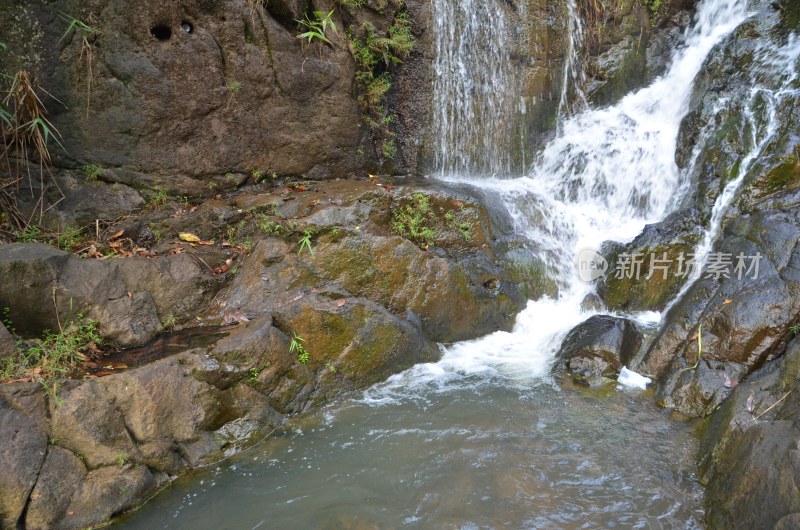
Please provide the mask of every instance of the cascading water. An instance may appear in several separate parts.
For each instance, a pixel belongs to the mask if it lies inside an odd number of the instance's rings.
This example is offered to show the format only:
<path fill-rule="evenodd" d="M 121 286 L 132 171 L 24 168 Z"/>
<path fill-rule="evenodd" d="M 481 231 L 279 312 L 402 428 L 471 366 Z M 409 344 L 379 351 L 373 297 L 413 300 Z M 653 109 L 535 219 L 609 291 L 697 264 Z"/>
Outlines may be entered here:
<path fill-rule="evenodd" d="M 476 179 L 466 172 L 457 175 L 450 173 L 446 178 L 479 186 L 485 193 L 489 189 L 512 215 L 518 232 L 534 242 L 551 275 L 559 283 L 560 297 L 532 302 L 519 317 L 512 333 L 499 332 L 479 340 L 453 345 L 438 364 L 418 366 L 386 385 L 407 388 L 411 382 L 433 382 L 438 385 L 473 372 L 503 372 L 505 376 L 527 380 L 547 374 L 555 351 L 568 330 L 589 316 L 580 306 L 592 287 L 579 278 L 574 262 L 579 250 L 585 248 L 598 249 L 605 240 L 627 241 L 636 236 L 646 224 L 660 220 L 677 201 L 683 178 L 674 160 L 680 124 L 687 111 L 694 80 L 711 49 L 747 18 L 746 0 L 706 0 L 699 5 L 695 25 L 686 33 L 684 45 L 675 53 L 668 71 L 649 86 L 627 96 L 613 107 L 585 111 L 562 122 L 559 133 L 539 154 L 528 176 L 514 179 Z"/>
<path fill-rule="evenodd" d="M 519 99 L 522 80 L 511 60 L 511 52 L 515 43 L 515 34 L 507 17 L 506 8 L 499 8 L 496 3 L 483 0 L 464 0 L 456 2 L 433 2 L 436 58 L 435 62 L 434 111 L 435 163 L 445 172 L 457 174 L 467 171 L 482 174 L 509 174 L 515 165 L 515 150 L 519 149 L 521 140 L 519 114 L 524 113 L 525 102 Z"/>
<path fill-rule="evenodd" d="M 584 41 L 584 28 L 577 5 L 575 0 L 567 0 L 567 47 L 562 76 L 562 87 L 557 114 L 560 119 L 573 113 L 574 110 L 581 110 L 588 107 L 588 101 L 582 88 L 586 78 L 581 57 L 581 53 Z"/>
<path fill-rule="evenodd" d="M 569 329 L 590 315 L 580 307 L 591 287 L 579 279 L 574 262 L 577 251 L 609 239 L 628 240 L 676 206 L 688 182 L 674 161 L 679 126 L 687 108 L 693 81 L 712 48 L 747 18 L 746 0 L 702 0 L 694 23 L 664 76 L 609 108 L 585 111 L 564 119 L 555 138 L 539 154 L 527 175 L 516 178 L 486 178 L 486 174 L 506 174 L 513 166 L 513 114 L 522 111 L 513 97 L 515 81 L 504 39 L 506 6 L 474 0 L 436 0 L 437 42 L 436 120 L 440 139 L 436 150 L 441 177 L 479 188 L 505 206 L 559 285 L 559 297 L 530 302 L 511 333 L 501 332 L 447 348 L 440 362 L 417 366 L 366 391 L 362 397 L 331 405 L 322 413 L 298 421 L 291 432 L 274 438 L 256 451 L 174 487 L 127 523 L 130 528 L 183 527 L 408 528 L 562 528 L 566 527 L 697 528 L 702 520 L 701 491 L 693 475 L 693 441 L 689 429 L 649 406 L 645 397 L 620 393 L 602 397 L 557 389 L 548 378 L 554 352 Z M 788 74 L 776 85 L 753 95 L 754 101 L 771 101 L 756 119 L 752 144 L 754 158 L 771 134 L 769 125 L 780 90 L 790 90 Z M 720 196 L 707 240 L 715 238 L 723 211 L 739 183 L 733 181 Z M 783 65 L 798 58 L 790 39 Z"/>

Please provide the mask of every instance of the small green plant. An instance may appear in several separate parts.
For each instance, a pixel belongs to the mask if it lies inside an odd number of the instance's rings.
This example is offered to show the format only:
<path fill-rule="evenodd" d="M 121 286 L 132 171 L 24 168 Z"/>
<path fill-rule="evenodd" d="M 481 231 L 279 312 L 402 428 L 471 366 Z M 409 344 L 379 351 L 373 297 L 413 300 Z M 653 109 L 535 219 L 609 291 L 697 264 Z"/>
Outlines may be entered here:
<path fill-rule="evenodd" d="M 312 257 L 314 256 L 314 252 L 312 246 L 311 240 L 314 234 L 314 232 L 310 230 L 305 230 L 302 237 L 300 239 L 299 244 L 298 255 L 305 249 L 309 252 Z"/>
<path fill-rule="evenodd" d="M 661 8 L 663 4 L 663 0 L 644 0 L 645 5 L 647 6 L 651 13 L 652 17 L 656 18 L 659 16 Z"/>
<path fill-rule="evenodd" d="M 16 330 L 12 321 L 10 317 L 10 311 L 11 311 L 9 307 L 3 307 L 0 313 L 2 321 L 2 323 L 5 327 L 11 334 L 16 335 Z"/>
<path fill-rule="evenodd" d="M 433 217 L 433 213 L 431 209 L 428 197 L 422 193 L 418 192 L 412 195 L 410 202 L 402 206 L 393 212 L 393 219 L 392 228 L 395 233 L 401 236 L 411 240 L 422 246 L 427 246 L 433 243 L 437 237 L 435 232 L 429 225 Z"/>
<path fill-rule="evenodd" d="M 148 200 L 149 207 L 157 208 L 162 206 L 168 202 L 169 198 L 168 191 L 164 188 L 159 187 L 155 188 L 153 193 Z"/>
<path fill-rule="evenodd" d="M 295 332 L 290 344 L 290 354 L 295 354 L 299 362 L 304 365 L 308 363 L 310 355 L 303 344 L 305 340 L 296 333 Z"/>
<path fill-rule="evenodd" d="M 163 329 L 169 331 L 173 331 L 177 323 L 177 319 L 174 314 L 169 314 L 164 320 L 162 324 Z"/>
<path fill-rule="evenodd" d="M 304 19 L 295 21 L 306 30 L 297 37 L 305 40 L 309 43 L 316 39 L 332 45 L 332 43 L 327 36 L 327 31 L 331 30 L 335 33 L 337 30 L 332 18 L 334 10 L 332 10 L 326 14 L 324 11 L 313 11 L 313 19 L 306 14 Z"/>
<path fill-rule="evenodd" d="M 80 243 L 82 239 L 82 230 L 73 226 L 69 226 L 56 237 L 56 246 L 60 249 L 66 251 L 73 251 Z"/>
<path fill-rule="evenodd" d="M 259 382 L 259 375 L 260 377 L 261 370 L 255 367 L 253 367 L 249 369 L 249 382 L 252 384 L 258 384 Z"/>
<path fill-rule="evenodd" d="M 83 170 L 88 180 L 97 180 L 102 172 L 102 167 L 97 164 L 87 164 L 83 166 Z"/>
<path fill-rule="evenodd" d="M 263 174 L 260 170 L 256 169 L 251 170 L 251 175 L 254 180 L 255 183 L 260 183 L 263 179 Z"/>
<path fill-rule="evenodd" d="M 40 227 L 33 224 L 30 224 L 22 230 L 16 233 L 15 236 L 18 241 L 25 243 L 39 243 L 46 242 L 48 239 Z"/>
<path fill-rule="evenodd" d="M 257 221 L 257 225 L 259 229 L 267 235 L 274 236 L 279 236 L 287 233 L 286 228 L 280 223 L 276 221 L 271 220 L 264 214 L 259 214 L 259 217 Z"/>
<path fill-rule="evenodd" d="M 382 150 L 383 158 L 389 160 L 395 157 L 396 151 L 396 145 L 394 139 L 387 139 L 389 140 L 384 140 L 382 146 Z"/>
<path fill-rule="evenodd" d="M 118 454 L 116 458 L 116 461 L 118 466 L 122 466 L 126 465 L 130 463 L 130 461 L 129 457 L 123 454 Z"/>
<path fill-rule="evenodd" d="M 796 334 L 800 333 L 800 324 L 794 324 L 789 327 L 789 331 L 793 334 L 791 335 L 798 335 Z"/>
<path fill-rule="evenodd" d="M 233 94 L 237 93 L 241 88 L 242 86 L 240 82 L 236 81 L 232 81 L 226 85 L 230 93 Z"/>

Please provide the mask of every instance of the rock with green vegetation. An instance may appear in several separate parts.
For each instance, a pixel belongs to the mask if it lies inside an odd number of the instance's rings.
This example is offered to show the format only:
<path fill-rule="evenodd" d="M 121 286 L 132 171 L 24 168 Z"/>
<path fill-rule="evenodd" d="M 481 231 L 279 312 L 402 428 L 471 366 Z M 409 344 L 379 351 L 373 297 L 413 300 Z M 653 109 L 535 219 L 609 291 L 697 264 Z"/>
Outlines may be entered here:
<path fill-rule="evenodd" d="M 646 226 L 642 233 L 626 245 L 605 244 L 601 252 L 609 263 L 609 272 L 598 282 L 597 291 L 608 309 L 627 311 L 661 311 L 676 296 L 688 277 L 677 270 L 680 259 L 684 260 L 684 270 L 688 271 L 688 260 L 704 234 L 697 211 L 684 210 L 672 213 L 661 222 Z"/>

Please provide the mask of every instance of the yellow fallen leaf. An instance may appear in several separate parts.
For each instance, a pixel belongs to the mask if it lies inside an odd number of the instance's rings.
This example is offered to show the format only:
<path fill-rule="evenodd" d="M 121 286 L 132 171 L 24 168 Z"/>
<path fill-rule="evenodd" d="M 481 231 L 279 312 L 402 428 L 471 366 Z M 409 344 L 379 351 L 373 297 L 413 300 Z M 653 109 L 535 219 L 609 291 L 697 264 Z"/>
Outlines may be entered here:
<path fill-rule="evenodd" d="M 201 241 L 201 240 L 197 235 L 190 233 L 180 233 L 179 235 L 179 239 L 186 242 L 196 243 Z"/>
<path fill-rule="evenodd" d="M 725 301 L 724 299 L 723 305 L 725 305 L 729 304 L 733 302 L 734 301 L 730 299 L 726 299 Z"/>
<path fill-rule="evenodd" d="M 377 179 L 378 177 L 374 175 L 370 174 L 368 174 L 368 177 L 371 179 Z"/>

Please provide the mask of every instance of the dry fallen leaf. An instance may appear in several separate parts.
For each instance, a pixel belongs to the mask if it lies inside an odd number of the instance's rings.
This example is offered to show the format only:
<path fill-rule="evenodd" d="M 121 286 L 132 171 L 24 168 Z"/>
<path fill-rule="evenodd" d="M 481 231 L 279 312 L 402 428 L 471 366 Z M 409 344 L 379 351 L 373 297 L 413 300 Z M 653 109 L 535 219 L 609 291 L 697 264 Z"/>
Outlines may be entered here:
<path fill-rule="evenodd" d="M 125 230 L 120 230 L 111 237 L 112 240 L 121 237 L 125 232 Z"/>
<path fill-rule="evenodd" d="M 346 300 L 344 299 L 341 299 L 337 300 L 337 307 L 341 307 L 345 305 L 346 304 Z"/>
<path fill-rule="evenodd" d="M 179 239 L 186 242 L 195 243 L 200 242 L 201 240 L 197 235 L 190 233 L 180 233 L 179 235 Z"/>
<path fill-rule="evenodd" d="M 734 301 L 730 299 L 726 299 L 725 301 L 724 299 L 723 305 L 725 305 L 729 304 L 733 302 Z"/>

